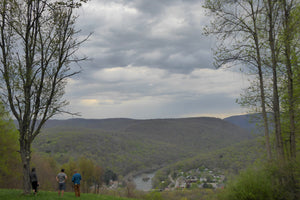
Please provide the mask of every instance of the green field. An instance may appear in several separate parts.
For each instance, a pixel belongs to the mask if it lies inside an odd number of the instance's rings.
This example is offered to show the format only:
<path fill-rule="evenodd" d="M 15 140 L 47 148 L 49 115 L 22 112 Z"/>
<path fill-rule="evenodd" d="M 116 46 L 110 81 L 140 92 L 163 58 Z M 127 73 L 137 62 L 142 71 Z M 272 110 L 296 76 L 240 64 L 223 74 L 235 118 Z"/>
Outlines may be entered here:
<path fill-rule="evenodd" d="M 0 189 L 0 199 L 3 200 L 27 200 L 31 199 L 46 200 L 55 200 L 57 199 L 72 200 L 76 199 L 74 193 L 70 192 L 65 192 L 63 198 L 59 197 L 58 196 L 57 192 L 55 192 L 39 191 L 37 195 L 35 197 L 33 194 L 29 195 L 24 195 L 22 194 L 22 190 L 4 189 Z M 134 199 L 126 198 L 116 197 L 104 195 L 91 194 L 87 194 L 83 193 L 79 199 L 82 200 L 132 200 Z"/>

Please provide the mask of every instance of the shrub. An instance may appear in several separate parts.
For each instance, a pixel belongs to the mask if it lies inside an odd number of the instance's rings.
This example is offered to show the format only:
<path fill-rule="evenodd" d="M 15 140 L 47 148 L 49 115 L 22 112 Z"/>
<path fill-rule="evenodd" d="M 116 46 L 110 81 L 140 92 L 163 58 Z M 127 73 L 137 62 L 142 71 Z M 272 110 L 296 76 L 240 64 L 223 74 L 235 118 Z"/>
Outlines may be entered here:
<path fill-rule="evenodd" d="M 147 194 L 145 199 L 148 200 L 163 200 L 163 198 L 161 194 L 161 192 L 152 191 L 154 192 L 149 192 L 151 193 Z"/>
<path fill-rule="evenodd" d="M 227 200 L 257 200 L 261 199 L 262 200 L 266 199 L 270 200 L 274 199 L 272 183 L 272 179 L 270 175 L 267 171 L 263 170 L 249 169 L 245 171 L 240 173 L 240 174 L 234 181 L 229 183 L 222 194 L 220 195 L 220 199 Z"/>
<path fill-rule="evenodd" d="M 236 177 L 236 179 L 228 183 L 223 192 L 219 195 L 219 199 L 224 200 L 266 200 L 264 199 L 273 200 L 290 200 L 299 199 L 300 195 L 299 187 L 300 173 L 300 168 L 299 162 L 280 162 L 277 160 L 272 161 L 274 162 L 260 163 L 245 171 L 241 172 L 239 176 Z"/>

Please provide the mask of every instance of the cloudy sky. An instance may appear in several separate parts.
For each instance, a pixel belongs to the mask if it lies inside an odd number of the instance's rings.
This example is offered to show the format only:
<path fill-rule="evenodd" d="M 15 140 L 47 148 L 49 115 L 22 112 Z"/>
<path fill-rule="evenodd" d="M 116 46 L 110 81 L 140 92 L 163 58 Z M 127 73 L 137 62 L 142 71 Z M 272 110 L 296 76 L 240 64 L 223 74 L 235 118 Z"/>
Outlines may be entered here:
<path fill-rule="evenodd" d="M 122 117 L 138 119 L 169 118 L 204 116 L 224 117 L 245 113 L 235 101 L 243 88 L 247 87 L 248 81 L 247 77 L 236 70 L 226 69 L 214 69 L 212 50 L 214 46 L 214 39 L 203 35 L 203 28 L 209 21 L 201 4 L 202 0 L 91 0 L 79 10 L 78 26 L 83 36 L 92 33 L 92 35 L 79 51 L 79 54 L 88 56 L 90 60 L 81 64 L 82 73 L 70 80 L 66 89 L 66 99 L 70 101 L 68 111 L 79 112 L 83 118 L 117 118 Z M 64 118 L 70 118 L 70 116 L 60 116 Z"/>

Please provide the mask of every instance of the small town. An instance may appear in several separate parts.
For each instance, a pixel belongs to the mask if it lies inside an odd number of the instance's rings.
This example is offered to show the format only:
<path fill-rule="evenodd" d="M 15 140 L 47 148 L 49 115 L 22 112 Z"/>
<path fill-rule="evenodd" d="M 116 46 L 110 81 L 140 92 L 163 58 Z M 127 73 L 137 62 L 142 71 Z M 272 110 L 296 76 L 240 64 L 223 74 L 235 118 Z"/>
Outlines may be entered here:
<path fill-rule="evenodd" d="M 187 173 L 183 172 L 178 173 L 176 177 L 174 178 L 170 175 L 169 174 L 169 178 L 171 182 L 165 189 L 166 190 L 182 189 L 187 188 L 192 188 L 196 187 L 201 188 L 222 188 L 224 185 L 225 176 L 222 174 L 217 173 L 207 168 L 199 168 L 188 171 Z"/>
<path fill-rule="evenodd" d="M 156 185 L 152 185 L 152 190 L 167 191 L 186 189 L 202 188 L 206 188 L 215 189 L 224 187 L 225 176 L 221 173 L 211 170 L 205 167 L 198 167 L 200 168 L 190 170 L 187 172 L 180 171 L 178 172 L 174 172 L 168 175 L 168 179 L 160 182 L 158 186 Z M 136 189 L 143 188 L 139 184 L 145 184 L 149 185 L 150 180 L 153 184 L 152 176 L 151 178 L 148 174 L 141 174 L 143 182 L 136 183 L 135 178 L 129 178 L 129 181 L 133 182 Z M 124 187 L 125 184 L 120 181 L 115 181 L 111 180 L 108 189 L 114 190 L 120 187 Z M 144 189 L 147 190 L 149 189 Z"/>

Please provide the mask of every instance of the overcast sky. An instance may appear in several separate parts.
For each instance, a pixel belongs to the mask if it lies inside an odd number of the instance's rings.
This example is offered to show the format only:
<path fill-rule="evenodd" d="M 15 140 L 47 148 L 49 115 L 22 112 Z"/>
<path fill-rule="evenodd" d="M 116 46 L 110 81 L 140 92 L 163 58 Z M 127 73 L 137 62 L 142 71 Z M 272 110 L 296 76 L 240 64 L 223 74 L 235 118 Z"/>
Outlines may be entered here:
<path fill-rule="evenodd" d="M 83 72 L 69 81 L 65 97 L 70 103 L 68 110 L 72 112 L 79 112 L 82 118 L 132 118 L 136 119 L 171 118 L 205 116 L 224 117 L 245 113 L 235 101 L 242 91 L 248 84 L 247 77 L 236 70 L 224 69 L 215 69 L 213 65 L 213 55 L 211 50 L 214 46 L 213 39 L 203 35 L 203 26 L 209 22 L 200 0 L 91 0 L 80 9 L 77 26 L 81 29 L 82 35 L 93 34 L 77 53 L 88 56 L 90 60 L 81 64 Z M 67 119 L 72 116 L 59 116 Z"/>

